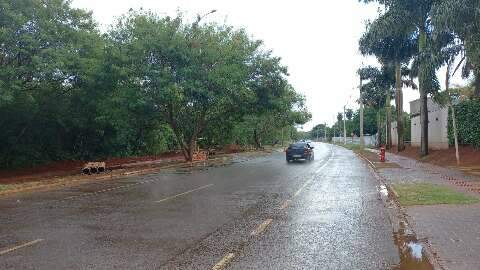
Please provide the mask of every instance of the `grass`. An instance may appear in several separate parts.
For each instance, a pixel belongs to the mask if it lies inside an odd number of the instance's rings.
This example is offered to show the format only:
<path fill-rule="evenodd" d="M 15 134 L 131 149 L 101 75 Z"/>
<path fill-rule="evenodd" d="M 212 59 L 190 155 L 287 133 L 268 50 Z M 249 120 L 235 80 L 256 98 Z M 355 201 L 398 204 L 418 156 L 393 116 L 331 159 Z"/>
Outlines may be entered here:
<path fill-rule="evenodd" d="M 398 195 L 400 204 L 404 206 L 421 205 L 450 204 L 471 204 L 480 202 L 480 200 L 474 197 L 463 194 L 465 193 L 458 192 L 446 186 L 427 183 L 417 183 L 415 184 L 394 184 L 393 188 Z"/>
<path fill-rule="evenodd" d="M 8 185 L 4 185 L 0 184 L 0 192 L 3 191 L 4 191 L 10 188 L 10 186 Z"/>
<path fill-rule="evenodd" d="M 337 146 L 340 146 L 345 148 L 356 152 L 361 151 L 363 150 L 361 146 L 362 145 L 356 144 L 350 144 L 336 143 Z"/>

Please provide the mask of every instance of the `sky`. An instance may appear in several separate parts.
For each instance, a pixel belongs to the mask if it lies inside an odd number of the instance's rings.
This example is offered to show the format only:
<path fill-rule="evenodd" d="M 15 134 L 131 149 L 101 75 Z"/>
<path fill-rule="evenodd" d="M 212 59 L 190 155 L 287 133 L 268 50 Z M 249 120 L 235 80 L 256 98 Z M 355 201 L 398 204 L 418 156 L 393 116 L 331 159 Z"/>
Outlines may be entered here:
<path fill-rule="evenodd" d="M 336 120 L 336 114 L 343 110 L 344 104 L 349 108 L 357 108 L 359 78 L 355 71 L 362 65 L 377 64 L 373 57 L 364 58 L 358 51 L 358 41 L 365 29 L 365 20 L 376 18 L 378 6 L 361 4 L 358 0 L 323 1 L 303 0 L 292 1 L 280 0 L 250 0 L 236 1 L 214 0 L 86 0 L 72 0 L 72 6 L 90 10 L 103 31 L 120 16 L 130 9 L 145 9 L 161 14 L 174 16 L 179 9 L 188 17 L 195 18 L 197 14 L 204 14 L 214 9 L 218 11 L 207 16 L 204 20 L 228 24 L 238 28 L 244 28 L 253 38 L 264 40 L 265 48 L 273 50 L 273 54 L 282 58 L 282 63 L 289 68 L 289 81 L 297 91 L 305 95 L 308 108 L 312 114 L 312 120 L 302 127 L 307 131 L 319 123 L 333 124 Z M 404 89 L 404 110 L 409 111 L 409 101 L 419 98 L 418 90 Z M 452 83 L 460 83 L 458 79 L 454 79 Z"/>

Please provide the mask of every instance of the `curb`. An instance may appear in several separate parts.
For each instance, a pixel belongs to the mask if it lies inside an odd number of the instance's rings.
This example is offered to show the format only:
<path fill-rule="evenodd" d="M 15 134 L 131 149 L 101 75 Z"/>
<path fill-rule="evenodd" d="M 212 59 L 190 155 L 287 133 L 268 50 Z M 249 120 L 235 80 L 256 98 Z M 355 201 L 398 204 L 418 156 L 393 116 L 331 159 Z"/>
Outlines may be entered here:
<path fill-rule="evenodd" d="M 26 186 L 4 190 L 5 191 L 0 191 L 0 198 L 22 193 L 42 191 L 63 187 L 70 187 L 95 181 L 112 180 L 127 176 L 142 175 L 159 172 L 166 169 L 177 168 L 188 168 L 196 166 L 198 164 L 203 164 L 203 166 L 207 166 L 216 161 L 226 159 L 231 160 L 232 157 L 224 155 L 219 156 L 206 161 L 202 161 L 186 162 L 184 161 L 172 164 L 164 165 L 166 166 L 147 167 L 140 169 L 113 173 L 112 171 L 99 175 L 81 175 L 71 176 L 70 179 L 66 177 L 53 180 L 45 180 L 46 183 L 39 183 L 36 185 Z"/>
<path fill-rule="evenodd" d="M 377 169 L 373 163 L 365 157 L 359 153 L 353 152 L 363 160 L 367 162 L 367 165 L 375 178 L 383 185 L 387 188 L 389 194 L 393 194 L 387 199 L 381 199 L 387 209 L 391 209 L 393 211 L 388 211 L 390 221 L 391 221 L 394 232 L 399 230 L 395 230 L 402 222 L 408 229 L 416 238 L 416 234 L 415 230 L 411 224 L 408 219 L 408 215 L 404 208 L 400 204 L 398 200 L 399 197 L 397 192 L 390 186 L 392 185 L 387 184 L 386 179 L 377 172 Z M 435 270 L 445 270 L 446 268 L 440 263 L 440 259 L 437 254 L 438 254 L 427 240 L 423 241 L 419 241 L 424 248 L 425 254 L 430 263 Z"/>

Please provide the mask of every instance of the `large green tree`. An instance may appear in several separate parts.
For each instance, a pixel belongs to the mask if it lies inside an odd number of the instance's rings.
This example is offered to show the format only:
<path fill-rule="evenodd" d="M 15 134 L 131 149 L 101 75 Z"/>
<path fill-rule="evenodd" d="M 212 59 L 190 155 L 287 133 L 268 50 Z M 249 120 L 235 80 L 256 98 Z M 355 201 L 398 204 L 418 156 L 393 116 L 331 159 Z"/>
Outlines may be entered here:
<path fill-rule="evenodd" d="M 110 34 L 113 44 L 121 56 L 128 56 L 121 67 L 130 75 L 120 82 L 139 89 L 155 113 L 166 121 L 173 131 L 186 160 L 192 160 L 198 137 L 202 132 L 210 128 L 212 123 L 219 123 L 229 116 L 242 112 L 246 101 L 253 97 L 253 93 L 247 84 L 251 64 L 260 44 L 251 40 L 243 30 L 235 30 L 230 27 L 218 25 L 189 25 L 179 16 L 175 18 L 162 17 L 146 12 L 131 12 L 118 22 L 115 29 Z"/>
<path fill-rule="evenodd" d="M 103 50 L 104 44 L 89 13 L 82 10 L 71 8 L 68 2 L 59 0 L 51 1 L 36 1 L 30 0 L 10 1 L 0 0 L 0 127 L 2 131 L 0 135 L 0 163 L 2 167 L 29 165 L 45 161 L 88 156 L 98 145 L 102 137 L 96 124 L 95 113 L 97 109 L 96 101 L 101 100 L 104 94 L 96 90 L 103 60 Z"/>

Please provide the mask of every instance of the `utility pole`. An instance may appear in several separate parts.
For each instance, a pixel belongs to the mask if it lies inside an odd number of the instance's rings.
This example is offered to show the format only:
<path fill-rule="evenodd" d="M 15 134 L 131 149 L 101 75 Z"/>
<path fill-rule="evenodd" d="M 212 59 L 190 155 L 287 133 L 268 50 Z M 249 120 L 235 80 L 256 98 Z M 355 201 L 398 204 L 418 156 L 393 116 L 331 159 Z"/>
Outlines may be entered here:
<path fill-rule="evenodd" d="M 360 96 L 359 100 L 360 106 L 360 142 L 361 148 L 364 148 L 365 144 L 364 135 L 364 110 L 363 105 L 362 88 L 362 79 L 360 76 L 360 88 L 359 86 L 360 92 Z"/>
<path fill-rule="evenodd" d="M 327 142 L 327 125 L 325 121 L 324 126 L 324 142 Z"/>
<path fill-rule="evenodd" d="M 343 118 L 344 134 L 344 142 L 345 146 L 347 144 L 346 135 L 346 113 L 345 115 L 346 104 L 343 108 Z"/>

